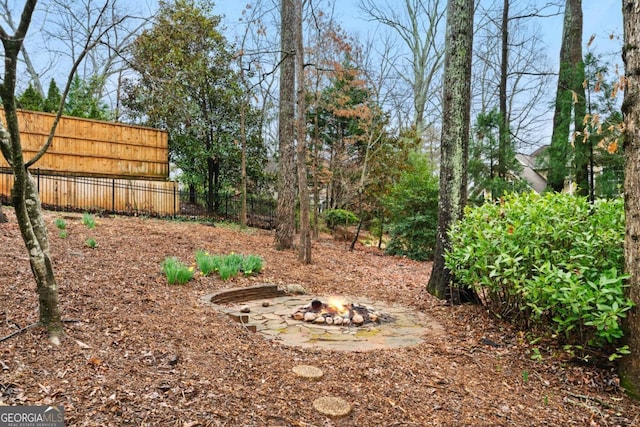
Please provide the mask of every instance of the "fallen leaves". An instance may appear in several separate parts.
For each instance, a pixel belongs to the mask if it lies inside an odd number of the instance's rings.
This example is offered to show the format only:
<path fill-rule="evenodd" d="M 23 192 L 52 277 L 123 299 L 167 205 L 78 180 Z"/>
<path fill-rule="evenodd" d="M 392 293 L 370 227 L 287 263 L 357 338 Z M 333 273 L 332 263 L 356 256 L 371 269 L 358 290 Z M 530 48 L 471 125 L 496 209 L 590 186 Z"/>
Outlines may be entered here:
<path fill-rule="evenodd" d="M 58 239 L 53 223 L 57 215 L 48 211 L 45 216 L 53 231 L 50 236 L 63 316 L 79 320 L 65 324 L 67 333 L 58 347 L 48 344 L 45 331 L 33 326 L 0 344 L 0 404 L 21 405 L 45 402 L 64 405 L 67 425 L 207 426 L 438 425 L 549 425 L 582 426 L 591 424 L 628 426 L 640 417 L 640 407 L 621 394 L 611 371 L 554 362 L 550 357 L 538 362 L 530 360 L 528 348 L 513 330 L 488 316 L 479 306 L 450 307 L 424 292 L 431 264 L 384 256 L 371 247 L 350 252 L 347 245 L 326 237 L 313 242 L 313 265 L 300 266 L 294 251 L 275 251 L 272 232 L 257 230 L 249 232 L 197 224 L 140 218 L 104 218 L 91 233 L 100 246 L 92 250 L 83 245 L 88 233 L 79 221 L 68 219 L 68 238 Z M 317 295 L 359 295 L 425 310 L 445 326 L 447 333 L 415 347 L 387 351 L 343 352 L 285 347 L 250 332 L 200 303 L 200 296 L 229 287 L 251 286 L 257 283 L 296 284 Z M 12 210 L 8 208 L 9 223 L 0 225 L 3 243 L 0 247 L 0 336 L 7 336 L 23 326 L 37 322 L 37 304 L 27 258 L 19 255 L 24 249 Z M 198 248 L 214 253 L 252 253 L 264 257 L 265 269 L 257 278 L 237 278 L 231 283 L 200 275 L 184 286 L 168 286 L 158 267 L 167 255 L 189 261 Z M 342 418 L 329 418 L 314 410 L 313 401 L 324 396 L 338 396 L 352 407 Z M 314 365 L 324 372 L 318 382 L 299 377 L 291 370 L 297 365 Z"/>

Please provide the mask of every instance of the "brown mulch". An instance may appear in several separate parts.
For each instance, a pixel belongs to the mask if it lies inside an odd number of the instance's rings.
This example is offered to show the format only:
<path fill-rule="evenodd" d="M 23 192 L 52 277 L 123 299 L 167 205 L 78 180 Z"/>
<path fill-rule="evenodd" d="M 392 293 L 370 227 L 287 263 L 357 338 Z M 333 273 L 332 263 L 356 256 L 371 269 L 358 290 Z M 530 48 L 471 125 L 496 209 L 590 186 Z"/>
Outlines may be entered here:
<path fill-rule="evenodd" d="M 95 230 L 82 225 L 79 214 L 46 213 L 66 333 L 60 346 L 50 344 L 41 328 L 35 326 L 0 342 L 0 405 L 63 405 L 68 426 L 583 426 L 640 426 L 640 405 L 624 396 L 611 369 L 562 362 L 544 352 L 542 362 L 531 359 L 531 347 L 524 335 L 499 322 L 477 306 L 449 306 L 425 293 L 431 264 L 381 255 L 377 250 L 358 245 L 355 251 L 327 236 L 313 242 L 313 265 L 301 266 L 293 251 L 275 251 L 273 232 L 142 218 L 99 218 Z M 250 286 L 258 283 L 301 284 L 312 294 L 348 294 L 406 305 L 430 314 L 442 324 L 447 333 L 414 347 L 362 353 L 293 348 L 268 341 L 201 303 L 201 296 L 228 287 Z M 12 208 L 5 208 L 10 222 L 0 225 L 0 338 L 37 322 L 38 308 L 34 282 Z M 164 257 L 175 256 L 190 264 L 197 249 L 223 254 L 231 252 L 262 255 L 266 265 L 261 275 L 222 282 L 219 278 L 199 276 L 184 286 L 168 286 L 159 266 Z M 352 405 L 351 413 L 341 418 L 330 418 L 314 410 L 313 401 L 322 396 L 340 396 Z M 316 382 L 294 375 L 292 368 L 300 364 L 318 366 L 325 374 Z M 61 239 L 53 221 L 65 217 L 68 236 Z M 99 245 L 94 250 L 85 245 L 86 238 L 94 238 Z"/>

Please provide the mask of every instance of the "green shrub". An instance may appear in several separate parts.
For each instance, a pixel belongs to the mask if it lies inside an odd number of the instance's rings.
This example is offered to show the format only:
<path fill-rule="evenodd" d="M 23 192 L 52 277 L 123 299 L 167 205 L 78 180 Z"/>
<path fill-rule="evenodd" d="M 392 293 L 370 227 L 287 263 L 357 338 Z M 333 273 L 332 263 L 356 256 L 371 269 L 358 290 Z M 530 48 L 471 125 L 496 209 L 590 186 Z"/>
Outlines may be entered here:
<path fill-rule="evenodd" d="M 359 218 L 352 212 L 348 210 L 342 209 L 332 209 L 324 212 L 323 216 L 326 224 L 331 231 L 340 226 L 347 226 L 356 224 L 359 222 Z"/>
<path fill-rule="evenodd" d="M 65 220 L 61 218 L 56 218 L 55 220 L 55 224 L 58 229 L 61 230 L 65 230 L 67 225 L 66 224 Z"/>
<path fill-rule="evenodd" d="M 194 274 L 194 271 L 193 267 L 188 267 L 181 262 L 175 257 L 168 257 L 162 262 L 161 267 L 163 272 L 166 276 L 167 280 L 170 285 L 177 284 L 183 285 L 193 278 Z"/>
<path fill-rule="evenodd" d="M 414 153 L 409 156 L 409 168 L 401 174 L 399 181 L 392 188 L 389 194 L 384 200 L 384 204 L 388 217 L 388 225 L 391 237 L 385 252 L 392 255 L 405 255 L 411 259 L 420 260 L 432 259 L 435 247 L 437 227 L 439 182 L 437 177 L 433 174 L 428 158 L 422 154 Z"/>
<path fill-rule="evenodd" d="M 585 350 L 590 346 L 602 348 L 614 343 L 622 334 L 619 321 L 632 306 L 632 301 L 624 297 L 624 280 L 628 277 L 621 274 L 624 266 L 623 240 L 624 236 L 624 213 L 622 200 L 598 201 L 592 205 L 584 198 L 563 194 L 550 193 L 540 196 L 533 193 L 504 196 L 499 203 L 488 203 L 476 208 L 467 208 L 463 219 L 450 229 L 451 249 L 445 256 L 445 263 L 460 285 L 474 286 L 491 310 L 501 316 L 519 324 L 559 338 L 563 343 Z"/>
<path fill-rule="evenodd" d="M 85 240 L 85 245 L 90 248 L 93 249 L 94 249 L 97 247 L 97 243 L 95 239 L 93 238 L 89 238 Z"/>

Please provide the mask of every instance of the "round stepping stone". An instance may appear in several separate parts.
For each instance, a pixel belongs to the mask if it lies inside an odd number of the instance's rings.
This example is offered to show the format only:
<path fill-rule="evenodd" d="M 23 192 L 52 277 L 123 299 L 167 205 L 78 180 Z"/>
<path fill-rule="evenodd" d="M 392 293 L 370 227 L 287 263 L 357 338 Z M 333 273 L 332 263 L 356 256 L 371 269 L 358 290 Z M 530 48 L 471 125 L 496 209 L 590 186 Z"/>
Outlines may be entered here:
<path fill-rule="evenodd" d="M 313 380 L 319 380 L 323 375 L 323 371 L 316 367 L 308 365 L 298 365 L 294 367 L 293 366 L 292 370 L 296 375 L 305 378 Z"/>
<path fill-rule="evenodd" d="M 313 407 L 319 412 L 325 415 L 336 417 L 341 417 L 349 414 L 351 410 L 351 405 L 343 399 L 338 397 L 328 396 L 324 396 L 314 400 Z"/>

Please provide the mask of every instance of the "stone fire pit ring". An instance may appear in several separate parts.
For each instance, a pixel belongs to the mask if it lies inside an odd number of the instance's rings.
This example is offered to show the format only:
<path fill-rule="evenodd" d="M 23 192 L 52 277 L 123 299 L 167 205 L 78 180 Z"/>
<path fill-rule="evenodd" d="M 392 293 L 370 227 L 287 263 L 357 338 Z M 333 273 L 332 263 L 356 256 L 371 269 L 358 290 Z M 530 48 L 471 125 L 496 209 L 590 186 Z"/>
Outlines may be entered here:
<path fill-rule="evenodd" d="M 378 311 L 387 315 L 394 320 L 388 322 L 372 323 L 359 326 L 343 326 L 316 324 L 293 319 L 292 314 L 300 307 L 308 304 L 313 300 L 326 301 L 330 296 L 316 295 L 292 294 L 287 291 L 292 287 L 280 287 L 276 285 L 266 284 L 249 287 L 228 289 L 203 296 L 202 301 L 215 309 L 228 315 L 231 319 L 240 323 L 250 330 L 259 333 L 267 339 L 286 345 L 310 348 L 322 348 L 339 351 L 354 351 L 358 352 L 411 346 L 421 344 L 427 336 L 439 335 L 443 333 L 443 327 L 428 315 L 408 307 L 373 300 L 363 297 L 339 296 L 343 299 L 355 303 L 374 307 Z"/>

